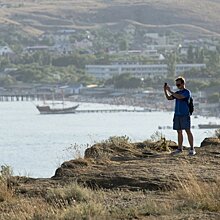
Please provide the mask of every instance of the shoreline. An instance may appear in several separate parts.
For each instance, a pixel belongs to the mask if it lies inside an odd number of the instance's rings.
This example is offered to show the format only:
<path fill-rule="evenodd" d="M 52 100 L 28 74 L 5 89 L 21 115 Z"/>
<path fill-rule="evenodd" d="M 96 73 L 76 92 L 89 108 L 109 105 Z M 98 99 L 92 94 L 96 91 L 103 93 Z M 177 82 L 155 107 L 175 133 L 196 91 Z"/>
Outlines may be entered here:
<path fill-rule="evenodd" d="M 173 104 L 170 102 L 171 103 L 167 103 L 167 101 L 162 102 L 157 105 L 153 104 L 148 104 L 145 102 L 135 102 L 134 99 L 129 101 L 129 99 L 127 99 L 127 102 L 124 98 L 120 99 L 116 99 L 110 98 L 109 99 L 105 97 L 105 98 L 86 97 L 81 96 L 79 97 L 70 97 L 67 99 L 65 100 L 73 102 L 91 103 L 96 104 L 94 103 L 101 104 L 105 104 L 119 106 L 124 106 L 133 108 L 137 108 L 150 109 L 153 111 L 169 112 L 173 112 L 174 110 Z M 193 113 L 193 116 L 200 116 L 208 118 L 209 117 L 213 117 L 219 119 L 220 117 L 220 115 L 211 113 L 207 114 L 201 111 L 197 111 Z M 164 107 L 164 106 L 168 106 L 169 107 Z"/>

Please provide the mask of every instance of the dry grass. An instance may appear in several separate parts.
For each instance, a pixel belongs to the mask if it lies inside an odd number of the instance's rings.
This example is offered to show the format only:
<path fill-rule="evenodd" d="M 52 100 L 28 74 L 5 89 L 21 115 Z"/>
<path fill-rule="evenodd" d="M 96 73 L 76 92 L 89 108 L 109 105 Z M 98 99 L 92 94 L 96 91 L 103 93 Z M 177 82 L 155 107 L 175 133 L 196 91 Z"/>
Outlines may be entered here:
<path fill-rule="evenodd" d="M 191 169 L 190 165 L 184 165 L 185 170 L 193 171 L 185 174 L 180 177 L 176 174 L 179 184 L 175 191 L 168 191 L 164 192 L 160 191 L 151 192 L 147 191 L 138 191 L 136 192 L 120 190 L 93 190 L 75 183 L 64 186 L 59 186 L 46 190 L 43 196 L 38 195 L 26 196 L 28 195 L 15 194 L 13 190 L 8 187 L 6 179 L 10 177 L 10 171 L 6 166 L 1 173 L 0 192 L 0 219 L 8 220 L 19 219 L 25 219 L 40 220 L 49 219 L 53 220 L 88 219 L 93 220 L 127 219 L 175 219 L 188 213 L 194 216 L 197 212 L 206 214 L 211 213 L 216 214 L 220 213 L 220 182 L 218 177 L 213 181 L 198 179 L 195 175 L 196 172 Z"/>
<path fill-rule="evenodd" d="M 7 201 L 11 199 L 13 194 L 11 189 L 10 188 L 10 179 L 13 173 L 12 169 L 8 166 L 3 165 L 1 166 L 0 175 L 0 202 Z"/>
<path fill-rule="evenodd" d="M 0 219 L 9 220 L 16 220 L 37 219 L 50 219 L 47 217 L 49 217 L 55 214 L 58 210 L 55 208 L 46 203 L 45 202 L 42 198 L 28 198 L 16 197 L 14 194 L 14 198 L 11 200 L 0 203 Z M 42 218 L 37 218 L 37 216 L 42 216 Z"/>
<path fill-rule="evenodd" d="M 74 207 L 70 207 L 65 210 L 59 218 L 60 219 L 70 220 L 75 219 L 77 220 L 86 219 L 90 220 L 95 219 L 93 220 L 103 219 L 103 220 L 107 217 L 105 207 L 100 203 L 89 201 L 91 202 L 79 204 Z"/>
<path fill-rule="evenodd" d="M 72 198 L 72 193 L 68 194 L 69 189 L 60 189 L 56 194 L 50 195 L 50 200 L 46 200 L 37 198 L 21 198 L 17 197 L 0 203 L 0 219 L 66 219 L 64 220 L 73 219 L 141 219 L 146 216 L 157 217 L 177 215 L 187 210 L 200 209 L 203 211 L 215 212 L 219 212 L 219 186 L 211 184 L 203 185 L 196 183 L 198 182 L 189 182 L 183 184 L 181 188 L 177 190 L 177 192 L 172 195 L 172 202 L 168 201 L 159 201 L 153 197 L 142 199 L 138 205 L 132 203 L 132 195 L 130 198 L 131 202 L 129 205 L 124 203 L 123 199 L 119 197 L 117 199 L 119 203 L 115 205 L 108 205 L 104 202 L 105 192 L 89 192 L 90 197 L 88 197 L 88 191 L 81 187 L 81 192 L 84 193 L 82 201 L 77 201 L 73 199 L 75 196 L 74 194 Z M 174 200 L 178 201 L 180 198 L 183 202 L 177 202 L 175 206 L 173 204 Z M 108 196 L 109 200 L 111 197 L 111 192 Z M 206 193 L 208 189 L 210 193 Z M 125 192 L 123 196 L 127 196 Z"/>
<path fill-rule="evenodd" d="M 11 190 L 8 189 L 7 184 L 8 183 L 6 183 L 1 180 L 0 181 L 0 202 L 8 201 L 12 199 L 12 195 L 13 195 Z"/>
<path fill-rule="evenodd" d="M 109 211 L 110 214 L 109 215 L 110 219 L 142 219 L 147 216 L 152 217 L 160 217 L 165 216 L 168 214 L 169 214 L 173 213 L 172 206 L 168 203 L 162 203 L 152 198 L 145 198 L 140 204 L 135 206 L 136 205 L 130 204 L 129 206 L 121 207 L 111 207 L 111 209 Z"/>
<path fill-rule="evenodd" d="M 212 182 L 202 180 L 198 180 L 192 173 L 187 174 L 187 178 L 183 180 L 179 180 L 180 185 L 178 190 L 174 193 L 174 198 L 179 199 L 183 201 L 182 205 L 180 207 L 184 208 L 195 209 L 199 209 L 205 211 L 216 212 L 220 212 L 220 179 L 216 177 L 216 181 Z"/>
<path fill-rule="evenodd" d="M 50 203 L 55 204 L 55 203 L 59 203 L 64 205 L 68 204 L 73 204 L 77 202 L 87 202 L 93 197 L 93 193 L 90 189 L 79 186 L 77 183 L 73 183 L 63 188 L 58 188 L 49 190 L 46 196 L 46 200 Z"/>

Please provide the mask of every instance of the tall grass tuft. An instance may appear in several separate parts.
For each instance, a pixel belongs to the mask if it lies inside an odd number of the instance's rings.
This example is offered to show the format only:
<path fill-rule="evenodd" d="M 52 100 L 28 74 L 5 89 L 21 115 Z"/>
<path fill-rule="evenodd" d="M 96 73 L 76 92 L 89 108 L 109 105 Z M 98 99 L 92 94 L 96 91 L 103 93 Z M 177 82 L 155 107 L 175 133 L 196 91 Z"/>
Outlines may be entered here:
<path fill-rule="evenodd" d="M 65 203 L 67 205 L 72 204 L 76 202 L 86 202 L 91 198 L 93 193 L 92 192 L 90 189 L 83 187 L 82 187 L 76 183 L 73 183 L 63 188 L 50 189 L 47 193 L 46 198 L 47 201 L 51 203 L 56 203 L 63 204 L 65 207 Z"/>
<path fill-rule="evenodd" d="M 13 172 L 11 168 L 12 167 L 10 167 L 6 165 L 2 165 L 0 171 L 0 202 L 2 202 L 10 200 L 12 198 L 13 194 L 12 189 L 11 191 L 10 183 Z"/>
<path fill-rule="evenodd" d="M 73 220 L 71 219 L 80 220 L 82 219 L 87 220 L 105 220 L 107 216 L 106 210 L 105 206 L 98 202 L 90 201 L 89 202 L 77 204 L 76 206 L 72 207 L 68 207 L 63 213 L 60 217 L 60 219 L 67 220 Z"/>
<path fill-rule="evenodd" d="M 179 180 L 179 188 L 175 191 L 174 195 L 183 201 L 182 206 L 184 208 L 190 208 L 213 212 L 219 212 L 220 210 L 220 179 L 216 177 L 216 181 L 205 181 L 199 180 L 192 174 L 188 174 L 186 179 L 182 180 Z"/>

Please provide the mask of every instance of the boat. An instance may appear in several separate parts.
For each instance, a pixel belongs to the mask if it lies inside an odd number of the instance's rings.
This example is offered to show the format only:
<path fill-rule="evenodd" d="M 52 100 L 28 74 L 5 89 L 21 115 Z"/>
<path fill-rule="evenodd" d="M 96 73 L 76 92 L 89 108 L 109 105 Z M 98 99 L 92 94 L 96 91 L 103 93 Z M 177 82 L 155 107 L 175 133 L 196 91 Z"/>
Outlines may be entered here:
<path fill-rule="evenodd" d="M 64 93 L 62 89 L 62 102 L 55 102 L 54 92 L 52 95 L 53 96 L 52 105 L 48 104 L 46 104 L 46 99 L 44 95 L 44 104 L 42 105 L 36 105 L 36 107 L 40 113 L 41 114 L 69 114 L 76 113 L 76 110 L 79 106 L 79 104 L 74 106 L 68 107 L 64 107 L 65 103 Z M 62 104 L 62 107 L 52 107 L 50 106 L 55 106 L 57 104 Z"/>
<path fill-rule="evenodd" d="M 79 105 L 74 106 L 65 108 L 64 107 L 62 108 L 52 108 L 48 105 L 41 106 L 37 105 L 36 108 L 39 110 L 40 114 L 69 114 L 76 113 L 76 109 L 77 109 Z"/>
<path fill-rule="evenodd" d="M 207 124 L 200 124 L 197 126 L 201 129 L 220 129 L 220 124 L 212 123 L 211 122 Z"/>

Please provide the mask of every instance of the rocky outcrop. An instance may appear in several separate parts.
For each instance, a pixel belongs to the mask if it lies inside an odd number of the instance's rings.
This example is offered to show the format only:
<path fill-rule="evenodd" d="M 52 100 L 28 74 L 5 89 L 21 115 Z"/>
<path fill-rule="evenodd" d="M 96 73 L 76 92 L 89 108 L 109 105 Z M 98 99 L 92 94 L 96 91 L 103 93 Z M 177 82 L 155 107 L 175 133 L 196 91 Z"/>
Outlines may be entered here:
<path fill-rule="evenodd" d="M 210 146 L 220 145 L 220 139 L 218 138 L 205 138 L 201 144 L 201 147 Z"/>
<path fill-rule="evenodd" d="M 86 150 L 84 159 L 71 160 L 62 164 L 61 167 L 56 170 L 55 175 L 51 178 L 54 180 L 65 180 L 71 181 L 75 180 L 82 183 L 86 184 L 91 187 L 98 187 L 110 189 L 115 188 L 125 188 L 131 190 L 138 190 L 142 189 L 151 190 L 163 190 L 172 189 L 176 187 L 181 177 L 187 178 L 188 169 L 191 167 L 190 171 L 202 179 L 211 179 L 216 177 L 218 168 L 217 168 L 220 164 L 220 146 L 219 139 L 205 139 L 202 145 L 207 147 L 196 148 L 197 155 L 193 157 L 188 156 L 188 151 L 186 150 L 180 155 L 171 157 L 170 152 L 177 147 L 176 143 L 162 139 L 156 142 L 148 141 L 137 143 L 131 143 L 127 140 L 123 138 L 112 138 L 105 142 L 94 145 Z"/>
<path fill-rule="evenodd" d="M 181 179 L 185 179 L 190 178 L 190 175 L 198 178 L 202 181 L 216 181 L 219 175 L 220 159 L 220 140 L 216 138 L 206 138 L 202 143 L 200 148 L 196 148 L 197 155 L 192 157 L 188 156 L 188 150 L 185 148 L 184 152 L 177 156 L 171 156 L 170 152 L 177 147 L 176 143 L 163 139 L 155 142 L 147 141 L 136 143 L 131 143 L 126 139 L 120 138 L 111 138 L 105 142 L 96 144 L 89 148 L 85 152 L 85 157 L 65 162 L 57 169 L 54 176 L 48 179 L 39 179 L 18 177 L 13 183 L 18 193 L 34 195 L 44 194 L 48 188 L 53 188 L 73 182 L 81 183 L 93 188 L 115 189 L 118 188 L 134 191 L 139 190 L 148 190 L 152 191 L 163 190 L 171 190 L 176 188 L 180 183 Z"/>

